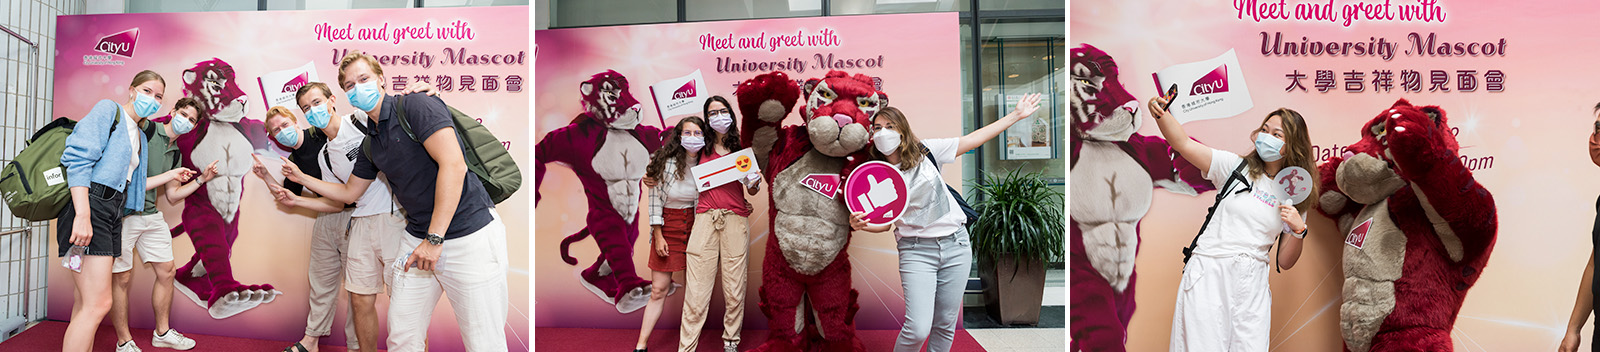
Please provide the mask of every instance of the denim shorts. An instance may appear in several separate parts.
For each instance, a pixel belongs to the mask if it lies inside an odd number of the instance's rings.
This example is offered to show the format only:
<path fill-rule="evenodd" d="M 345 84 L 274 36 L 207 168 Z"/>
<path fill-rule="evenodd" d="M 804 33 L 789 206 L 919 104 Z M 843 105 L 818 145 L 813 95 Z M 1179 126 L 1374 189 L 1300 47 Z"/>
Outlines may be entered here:
<path fill-rule="evenodd" d="M 85 255 L 117 257 L 121 255 L 121 237 L 123 218 L 127 213 L 124 207 L 126 194 L 101 184 L 92 183 L 88 197 L 91 213 L 90 218 L 93 233 Z M 71 241 L 71 234 L 77 212 L 74 205 L 69 202 L 63 209 L 57 220 L 56 231 L 58 246 L 58 257 L 64 257 L 73 245 Z"/>

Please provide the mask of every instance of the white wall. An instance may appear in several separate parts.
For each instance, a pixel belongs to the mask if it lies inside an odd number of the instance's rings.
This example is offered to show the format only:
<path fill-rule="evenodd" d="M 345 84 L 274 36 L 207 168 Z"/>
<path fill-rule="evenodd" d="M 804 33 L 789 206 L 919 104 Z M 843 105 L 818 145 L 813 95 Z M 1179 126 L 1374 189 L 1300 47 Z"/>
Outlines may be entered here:
<path fill-rule="evenodd" d="M 34 130 L 50 120 L 52 100 L 56 15 L 84 14 L 88 6 L 84 0 L 0 0 L 0 25 L 17 33 L 38 46 L 37 50 L 8 34 L 0 33 L 0 164 L 7 163 L 21 150 L 24 141 Z M 48 241 L 53 239 L 45 223 L 29 223 L 12 216 L 5 207 L 0 207 L 0 233 L 26 228 L 32 230 L 32 234 L 0 236 L 0 322 L 12 321 L 26 313 L 28 320 L 42 320 L 45 312 L 46 265 L 56 264 L 48 252 Z M 121 1 L 95 1 L 97 7 L 106 8 L 121 6 Z M 0 339 L 8 338 L 13 331 L 0 331 Z"/>

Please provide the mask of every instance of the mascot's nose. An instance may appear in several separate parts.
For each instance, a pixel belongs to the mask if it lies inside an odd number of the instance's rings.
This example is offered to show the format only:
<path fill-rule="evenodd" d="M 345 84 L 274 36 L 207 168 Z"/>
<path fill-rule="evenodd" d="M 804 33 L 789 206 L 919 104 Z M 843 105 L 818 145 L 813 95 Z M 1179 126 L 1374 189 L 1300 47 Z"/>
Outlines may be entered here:
<path fill-rule="evenodd" d="M 1139 107 L 1139 101 L 1135 100 L 1131 100 L 1120 107 L 1130 113 L 1130 114 L 1137 115 Z"/>
<path fill-rule="evenodd" d="M 854 121 L 850 116 L 842 114 L 836 114 L 831 117 L 837 122 L 838 126 L 842 127 Z"/>

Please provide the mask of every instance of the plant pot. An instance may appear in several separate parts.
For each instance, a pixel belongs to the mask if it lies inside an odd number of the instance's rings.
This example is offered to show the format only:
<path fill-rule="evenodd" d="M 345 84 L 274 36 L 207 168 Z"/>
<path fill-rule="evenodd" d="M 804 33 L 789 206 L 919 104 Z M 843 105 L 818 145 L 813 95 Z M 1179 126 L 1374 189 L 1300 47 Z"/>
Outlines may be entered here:
<path fill-rule="evenodd" d="M 979 256 L 979 275 L 983 285 L 983 296 L 987 312 L 994 320 L 1004 324 L 1036 325 L 1039 320 L 1045 283 L 1046 269 L 1043 260 L 1031 260 L 1019 261 L 1010 255 Z"/>

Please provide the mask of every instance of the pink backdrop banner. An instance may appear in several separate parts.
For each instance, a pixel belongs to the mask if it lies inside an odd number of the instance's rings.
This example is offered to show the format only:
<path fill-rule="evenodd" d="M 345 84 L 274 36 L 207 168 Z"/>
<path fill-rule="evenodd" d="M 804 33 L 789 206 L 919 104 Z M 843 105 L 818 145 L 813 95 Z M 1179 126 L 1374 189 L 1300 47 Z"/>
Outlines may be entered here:
<path fill-rule="evenodd" d="M 569 124 L 582 110 L 578 84 L 609 68 L 625 76 L 642 106 L 644 125 L 676 124 L 675 116 L 660 117 L 648 86 L 701 71 L 706 85 L 696 90 L 702 95 L 720 95 L 737 105 L 733 91 L 738 83 L 766 72 L 781 71 L 798 80 L 823 77 L 831 68 L 881 78 L 881 90 L 910 118 L 918 135 L 924 138 L 956 137 L 962 132 L 962 115 L 958 21 L 956 13 L 938 13 L 733 21 L 543 30 L 534 34 L 542 55 L 537 59 L 536 138 Z M 584 227 L 585 210 L 583 189 L 570 169 L 552 164 L 543 182 L 543 199 L 536 211 L 535 246 L 536 298 L 539 304 L 535 326 L 638 329 L 643 311 L 622 315 L 584 288 L 576 275 L 595 260 L 599 252 L 591 238 L 570 246 L 580 265 L 568 265 L 559 258 L 560 240 Z M 853 266 L 853 287 L 861 293 L 856 321 L 859 329 L 899 329 L 905 312 L 893 234 L 856 233 L 848 249 Z M 754 211 L 750 217 L 750 244 L 745 302 L 745 326 L 764 329 L 767 323 L 758 306 L 763 255 L 770 235 L 768 186 L 760 194 L 748 197 Z M 639 224 L 643 235 L 634 246 L 634 266 L 647 280 L 648 200 L 641 198 Z M 680 325 L 682 293 L 670 297 L 657 326 L 669 330 Z M 719 292 L 711 300 L 710 317 L 723 316 L 723 303 Z M 960 184 L 961 167 L 949 167 L 944 175 L 947 182 Z M 799 124 L 801 104 L 783 121 L 787 125 Z"/>
<path fill-rule="evenodd" d="M 273 301 L 224 319 L 214 319 L 206 310 L 181 294 L 174 294 L 171 326 L 186 333 L 291 341 L 303 337 L 308 306 L 308 260 L 314 214 L 277 207 L 261 181 L 249 174 L 250 154 L 281 155 L 258 129 L 267 109 L 265 93 L 284 91 L 284 80 L 261 84 L 260 76 L 312 64 L 313 80 L 330 83 L 338 100 L 333 107 L 342 115 L 354 111 L 336 84 L 337 62 L 346 52 L 366 51 L 382 63 L 385 85 L 395 89 L 425 80 L 440 90 L 443 101 L 480 120 L 496 133 L 529 176 L 527 138 L 530 80 L 527 7 L 477 7 L 469 8 L 124 14 L 67 16 L 57 17 L 56 63 L 53 115 L 81 119 L 99 99 L 124 100 L 132 77 L 141 70 L 152 70 L 164 76 L 167 86 L 161 109 L 154 117 L 168 115 L 174 102 L 185 95 L 182 72 L 215 57 L 233 66 L 232 81 L 248 100 L 244 107 L 245 133 L 256 150 L 229 152 L 228 156 L 243 161 L 226 163 L 223 174 L 244 175 L 237 221 L 239 234 L 232 244 L 233 276 L 243 284 L 271 284 L 284 293 Z M 511 269 L 508 275 L 511 309 L 505 326 L 507 343 L 513 351 L 529 349 L 527 252 L 529 220 L 522 216 L 530 205 L 531 191 L 522 191 L 497 206 L 507 227 Z M 153 275 L 148 266 L 138 265 L 130 298 L 130 323 L 137 328 L 154 328 L 154 319 L 149 304 Z M 462 341 L 448 300 L 442 299 L 432 318 L 429 334 L 431 346 L 446 350 L 461 349 Z M 49 318 L 68 320 L 73 299 L 72 275 L 57 264 L 51 267 Z M 321 341 L 327 345 L 344 346 L 345 299 L 341 298 L 330 338 Z M 196 251 L 188 234 L 173 239 L 174 262 L 181 267 Z M 184 206 L 160 204 L 169 224 L 181 223 Z M 380 318 L 387 319 L 387 295 L 379 295 Z"/>
<path fill-rule="evenodd" d="M 1286 106 L 1304 115 L 1318 162 L 1343 154 L 1343 148 L 1359 140 L 1362 125 L 1403 97 L 1418 106 L 1437 105 L 1446 111 L 1460 148 L 1460 161 L 1493 196 L 1498 210 L 1499 233 L 1491 257 L 1465 300 L 1449 336 L 1457 351 L 1555 350 L 1563 336 L 1592 247 L 1590 238 L 1599 171 L 1586 153 L 1598 95 L 1592 83 L 1600 79 L 1600 72 L 1593 69 L 1599 37 L 1562 35 L 1579 28 L 1592 28 L 1600 3 L 1570 1 L 1522 2 L 1517 3 L 1446 0 L 1235 1 L 1187 2 L 1149 1 L 1072 1 L 1070 26 L 1072 46 L 1090 44 L 1113 56 L 1120 71 L 1122 85 L 1139 100 L 1140 135 L 1161 136 L 1144 103 L 1160 94 L 1148 76 L 1172 65 L 1205 60 L 1235 49 L 1255 107 L 1234 117 L 1186 123 L 1188 134 L 1212 147 L 1240 154 L 1253 150 L 1250 133 L 1272 110 Z M 1276 350 L 1339 351 L 1343 234 L 1326 217 L 1312 215 L 1312 231 L 1295 268 L 1270 275 L 1272 298 L 1270 347 Z M 1157 189 L 1140 229 L 1143 237 L 1135 265 L 1138 277 L 1137 309 L 1132 315 L 1126 346 L 1131 352 L 1168 349 L 1183 266 L 1176 257 L 1198 230 L 1216 193 L 1191 197 Z M 1580 332 L 1587 351 L 1593 322 Z"/>

